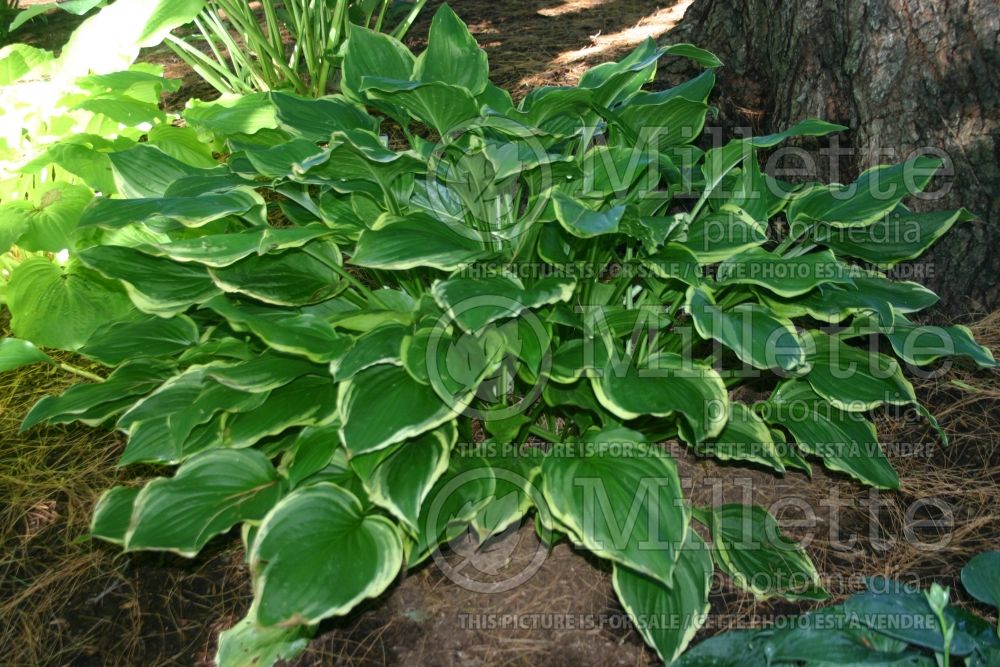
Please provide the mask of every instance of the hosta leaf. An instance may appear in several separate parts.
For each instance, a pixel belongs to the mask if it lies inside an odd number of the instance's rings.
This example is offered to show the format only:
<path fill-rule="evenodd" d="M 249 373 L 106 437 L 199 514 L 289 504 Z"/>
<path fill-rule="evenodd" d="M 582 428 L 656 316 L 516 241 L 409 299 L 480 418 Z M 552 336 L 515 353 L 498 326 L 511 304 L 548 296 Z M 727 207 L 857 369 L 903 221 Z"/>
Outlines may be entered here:
<path fill-rule="evenodd" d="M 945 327 L 915 324 L 907 319 L 900 313 L 896 313 L 891 327 L 882 330 L 890 342 L 896 355 L 908 363 L 920 366 L 929 364 L 943 357 L 965 356 L 983 367 L 996 367 L 997 363 L 989 349 L 976 342 L 971 331 L 967 327 L 960 325 Z"/>
<path fill-rule="evenodd" d="M 163 317 L 169 317 L 183 312 L 193 305 L 204 303 L 221 292 L 212 281 L 206 268 L 202 266 L 178 263 L 165 259 L 151 256 L 134 249 L 118 246 L 95 246 L 79 253 L 79 258 L 83 263 L 109 278 L 121 281 L 135 306 L 144 312 Z"/>
<path fill-rule="evenodd" d="M 989 551 L 974 556 L 961 571 L 961 581 L 967 592 L 982 603 L 1000 608 L 1000 551 Z"/>
<path fill-rule="evenodd" d="M 479 115 L 479 108 L 472 94 L 464 87 L 437 82 L 396 81 L 379 77 L 365 77 L 362 82 L 362 93 L 372 99 L 397 106 L 405 110 L 417 120 L 425 124 L 443 136 Z"/>
<path fill-rule="evenodd" d="M 397 180 L 406 175 L 426 171 L 426 164 L 411 152 L 398 153 L 385 147 L 378 136 L 368 131 L 353 130 L 334 134 L 327 149 L 295 166 L 295 179 L 326 185 L 332 180 L 342 182 L 354 180 L 378 185 L 385 191 L 390 191 Z"/>
<path fill-rule="evenodd" d="M 450 7 L 444 5 L 435 13 L 429 32 L 427 50 L 417 59 L 414 75 L 417 80 L 425 82 L 440 82 L 466 88 L 474 95 L 481 94 L 489 82 L 489 68 L 485 51 L 481 50 L 466 26 Z"/>
<path fill-rule="evenodd" d="M 682 97 L 673 97 L 660 103 L 644 104 L 633 101 L 627 105 L 619 115 L 619 120 L 627 125 L 638 137 L 640 142 L 651 141 L 653 146 L 662 151 L 672 146 L 690 143 L 700 136 L 703 128 L 708 107 L 704 100 L 693 100 Z"/>
<path fill-rule="evenodd" d="M 815 252 L 793 258 L 783 257 L 761 248 L 750 248 L 730 257 L 719 265 L 717 279 L 720 285 L 750 284 L 760 286 L 782 297 L 793 297 L 805 294 L 819 285 L 830 283 L 853 283 L 850 267 L 839 263 L 830 251 Z"/>
<path fill-rule="evenodd" d="M 330 370 L 338 383 L 348 379 L 359 372 L 372 366 L 383 363 L 402 364 L 401 349 L 407 330 L 404 326 L 393 324 L 389 324 L 376 328 L 358 338 L 351 349 L 341 358 L 331 363 Z"/>
<path fill-rule="evenodd" d="M 568 300 L 573 294 L 576 282 L 574 277 L 545 277 L 526 289 L 515 279 L 505 276 L 487 276 L 482 278 L 458 277 L 436 282 L 432 288 L 432 293 L 439 306 L 467 332 L 475 333 L 492 323 L 502 319 L 514 317 L 526 310 Z"/>
<path fill-rule="evenodd" d="M 178 354 L 200 342 L 199 328 L 190 318 L 181 315 L 171 318 L 149 317 L 139 320 L 114 323 L 97 330 L 80 350 L 81 353 L 108 365 L 118 365 L 128 360 L 143 357 L 168 357 Z"/>
<path fill-rule="evenodd" d="M 540 513 L 547 513 L 547 508 L 538 485 L 543 457 L 542 451 L 538 447 L 526 446 L 516 449 L 514 443 L 497 438 L 493 441 L 488 441 L 472 451 L 482 455 L 493 471 L 495 486 L 490 501 L 479 510 L 473 523 L 481 542 L 502 533 L 523 517 L 535 505 Z"/>
<path fill-rule="evenodd" d="M 349 492 L 333 484 L 322 483 L 298 489 L 282 500 L 263 520 L 250 553 L 251 566 L 256 575 L 255 590 L 258 603 L 258 621 L 265 626 L 313 624 L 331 616 L 347 614 L 360 600 L 378 595 L 392 583 L 402 564 L 402 545 L 396 529 L 385 517 L 365 514 L 358 499 Z"/>
<path fill-rule="evenodd" d="M 29 341 L 12 338 L 1 338 L 0 343 L 0 373 L 4 373 L 20 367 L 37 363 L 54 363 L 52 359 Z"/>
<path fill-rule="evenodd" d="M 358 240 L 351 263 L 369 268 L 399 270 L 422 267 L 453 271 L 485 257 L 489 254 L 483 244 L 471 230 L 461 232 L 442 222 L 424 213 L 413 213 L 405 217 L 383 219 L 377 229 L 364 230 Z"/>
<path fill-rule="evenodd" d="M 212 267 L 226 267 L 244 258 L 292 248 L 299 248 L 313 240 L 330 234 L 331 230 L 321 227 L 308 227 L 278 228 L 266 227 L 247 230 L 237 233 L 200 236 L 190 239 L 184 239 L 140 247 L 143 252 L 172 259 L 179 262 L 190 262 Z"/>
<path fill-rule="evenodd" d="M 298 378 L 270 392 L 258 409 L 241 412 L 233 416 L 226 424 L 226 447 L 248 447 L 267 437 L 278 435 L 292 427 L 322 425 L 332 422 L 337 417 L 336 386 L 330 377 L 307 375 Z"/>
<path fill-rule="evenodd" d="M 757 304 L 740 304 L 729 310 L 720 309 L 715 303 L 712 293 L 705 287 L 690 287 L 687 292 L 687 309 L 699 335 L 706 339 L 713 338 L 733 350 L 742 361 L 758 369 L 775 369 L 786 372 L 801 372 L 806 362 L 806 355 L 793 323 L 789 319 L 777 317 L 768 307 Z"/>
<path fill-rule="evenodd" d="M 910 281 L 891 281 L 879 274 L 874 274 L 855 276 L 853 282 L 856 289 L 870 300 L 877 300 L 890 304 L 894 310 L 904 313 L 909 313 L 921 311 L 937 303 L 939 299 L 935 293 L 918 283 Z"/>
<path fill-rule="evenodd" d="M 232 216 L 244 216 L 263 223 L 264 200 L 250 188 L 238 188 L 226 192 L 205 194 L 193 197 L 166 197 L 142 199 L 118 199 L 100 198 L 87 208 L 79 222 L 81 227 L 98 226 L 108 229 L 118 229 L 133 223 L 142 223 L 159 231 L 167 231 L 181 227 L 195 228 Z"/>
<path fill-rule="evenodd" d="M 154 359 L 139 359 L 127 362 L 115 370 L 104 382 L 74 385 L 59 396 L 49 396 L 36 403 L 22 423 L 21 430 L 26 430 L 42 422 L 57 424 L 80 420 L 95 426 L 112 415 L 129 407 L 141 396 L 152 391 L 171 376 L 173 368 L 170 364 Z"/>
<path fill-rule="evenodd" d="M 268 102 L 268 92 L 242 96 L 224 96 L 209 103 L 194 99 L 189 101 L 183 115 L 187 125 L 214 133 L 218 138 L 226 138 L 242 134 L 252 135 L 262 130 L 278 128 L 277 112 L 275 106 Z"/>
<path fill-rule="evenodd" d="M 655 253 L 641 260 L 644 266 L 657 276 L 666 279 L 676 279 L 688 285 L 698 285 L 702 276 L 702 267 L 696 255 L 685 246 L 674 242 L 669 242 Z"/>
<path fill-rule="evenodd" d="M 884 403 L 903 405 L 916 402 L 913 388 L 903 375 L 898 362 L 889 356 L 847 345 L 837 338 L 815 331 L 810 334 L 814 349 L 808 356 L 812 369 L 805 377 L 815 392 L 840 409 L 856 412 L 867 411 Z"/>
<path fill-rule="evenodd" d="M 606 211 L 595 211 L 583 202 L 568 195 L 555 190 L 553 197 L 556 218 L 566 231 L 579 238 L 590 238 L 605 234 L 616 233 L 625 211 L 625 205 L 616 206 Z"/>
<path fill-rule="evenodd" d="M 349 29 L 349 38 L 344 48 L 341 88 L 348 97 L 362 103 L 366 99 L 361 92 L 362 79 L 367 76 L 375 76 L 404 81 L 410 80 L 415 61 L 413 56 L 405 46 L 397 40 L 385 34 L 352 24 Z"/>
<path fill-rule="evenodd" d="M 584 437 L 584 442 L 562 445 L 549 452 L 542 465 L 543 492 L 550 511 L 558 521 L 570 529 L 574 538 L 596 554 L 670 586 L 682 545 L 689 531 L 689 513 L 678 501 L 682 495 L 675 463 L 666 453 L 645 444 L 643 434 L 624 428 L 615 428 Z"/>
<path fill-rule="evenodd" d="M 333 132 L 359 128 L 375 131 L 379 128 L 377 121 L 360 106 L 352 103 L 341 96 L 330 96 L 317 99 L 310 99 L 280 92 L 270 92 L 270 101 L 275 105 L 279 126 L 289 132 L 313 142 L 324 143 L 329 140 Z M 358 26 L 352 26 L 352 31 Z"/>
<path fill-rule="evenodd" d="M 226 267 L 214 267 L 209 269 L 210 277 L 223 292 L 240 294 L 269 304 L 291 306 L 301 306 L 328 300 L 344 289 L 345 284 L 334 267 L 339 267 L 341 256 L 338 247 L 329 241 L 314 241 L 294 251 L 250 256 Z"/>
<path fill-rule="evenodd" d="M 152 199 L 164 197 L 172 184 L 184 178 L 203 178 L 222 173 L 221 167 L 214 172 L 210 169 L 198 168 L 166 153 L 161 149 L 148 144 L 139 144 L 126 150 L 111 152 L 108 156 L 113 172 L 115 185 L 119 194 L 130 199 Z M 102 220 L 95 220 L 95 224 L 102 224 Z"/>
<path fill-rule="evenodd" d="M 945 643 L 940 623 L 923 593 L 897 582 L 876 579 L 877 585 L 870 590 L 853 596 L 844 602 L 843 606 L 846 614 L 881 634 L 940 653 L 944 650 Z M 955 626 L 949 647 L 952 655 L 958 656 L 970 654 L 979 642 L 959 625 Z M 921 619 L 918 628 L 916 623 L 896 622 L 886 622 L 886 619 Z M 950 622 L 955 623 L 954 611 L 948 609 L 944 613 Z"/>
<path fill-rule="evenodd" d="M 827 595 L 820 585 L 819 575 L 810 559 L 800 545 L 782 535 L 776 520 L 762 507 L 754 505 L 728 504 L 712 510 L 710 526 L 716 562 L 739 585 L 760 597 L 780 596 L 790 599 L 826 599 Z"/>
<path fill-rule="evenodd" d="M 298 435 L 294 444 L 283 459 L 279 469 L 288 479 L 290 488 L 296 488 L 305 480 L 328 466 L 331 462 L 340 445 L 339 432 L 339 424 L 334 423 L 329 425 L 304 428 Z"/>
<path fill-rule="evenodd" d="M 709 264 L 727 260 L 743 252 L 752 250 L 763 244 L 767 239 L 764 227 L 744 211 L 728 205 L 717 212 L 700 216 L 689 224 L 685 240 L 677 242 L 689 251 L 703 264 Z"/>
<path fill-rule="evenodd" d="M 668 585 L 618 564 L 614 566 L 612 581 L 616 594 L 645 641 L 653 647 L 664 664 L 671 665 L 684 650 L 707 619 L 710 607 L 709 598 L 713 569 L 712 559 L 703 541 L 693 530 L 689 532 Z"/>
<path fill-rule="evenodd" d="M 22 249 L 34 252 L 58 252 L 75 247 L 75 231 L 83 210 L 94 197 L 88 187 L 58 182 L 44 186 L 32 194 L 32 201 L 11 201 L 0 206 L 0 250 L 5 252 L 15 243 Z"/>
<path fill-rule="evenodd" d="M 728 395 L 722 379 L 715 370 L 707 366 L 683 360 L 678 354 L 664 353 L 652 357 L 640 368 L 633 362 L 626 367 L 610 359 L 599 376 L 591 379 L 595 395 L 603 406 L 621 419 L 634 419 L 643 415 L 667 417 L 679 412 L 684 417 L 691 440 L 697 442 L 719 435 L 728 417 Z"/>
<path fill-rule="evenodd" d="M 220 296 L 207 302 L 205 306 L 225 318 L 232 327 L 239 331 L 250 331 L 277 351 L 303 356 L 317 363 L 329 362 L 345 354 L 352 344 L 351 338 L 338 333 L 331 324 L 321 317 L 313 314 L 302 314 L 292 311 L 244 303 L 239 304 L 225 297 Z"/>
<path fill-rule="evenodd" d="M 135 501 L 141 489 L 136 487 L 114 487 L 104 492 L 96 503 L 91 523 L 91 536 L 120 545 L 124 545 L 126 535 L 129 529 Z"/>
<path fill-rule="evenodd" d="M 254 393 L 271 391 L 285 385 L 302 376 L 309 375 L 326 376 L 326 370 L 323 366 L 315 364 L 301 357 L 283 354 L 269 349 L 256 356 L 233 365 L 219 366 L 210 366 L 205 369 L 205 375 L 218 383 L 235 390 Z"/>
<path fill-rule="evenodd" d="M 267 457 L 255 450 L 213 450 L 200 455 L 181 465 L 173 478 L 159 478 L 148 483 L 136 498 L 130 527 L 124 543 L 128 550 L 148 549 L 173 551 L 185 556 L 194 556 L 215 535 L 228 530 L 240 521 L 261 519 L 280 499 L 282 491 L 277 474 Z"/>
<path fill-rule="evenodd" d="M 812 240 L 827 246 L 840 256 L 854 257 L 881 267 L 890 267 L 900 262 L 917 258 L 957 223 L 974 220 L 975 216 L 964 209 L 956 211 L 938 211 L 922 213 L 913 213 L 901 207 L 873 223 L 864 227 L 823 225 L 816 228 L 811 234 Z"/>
<path fill-rule="evenodd" d="M 770 424 L 787 429 L 804 452 L 820 457 L 828 469 L 844 472 L 865 483 L 880 488 L 899 489 L 899 477 L 883 453 L 873 424 L 861 415 L 836 409 L 816 394 L 805 380 L 790 380 L 779 386 L 764 405 L 763 417 Z"/>
<path fill-rule="evenodd" d="M 366 490 L 373 503 L 384 508 L 403 523 L 414 534 L 419 533 L 418 521 L 422 504 L 435 483 L 448 468 L 449 453 L 457 437 L 457 430 L 452 422 L 443 427 L 406 441 L 370 453 L 352 456 L 349 463 L 362 480 Z"/>
<path fill-rule="evenodd" d="M 939 158 L 923 155 L 896 165 L 874 167 L 862 173 L 853 184 L 846 186 L 816 186 L 790 201 L 786 214 L 792 224 L 806 222 L 823 222 L 835 225 L 866 225 L 875 222 L 894 209 L 906 195 L 922 191 L 942 162 Z"/>
<path fill-rule="evenodd" d="M 710 455 L 722 460 L 737 460 L 753 462 L 772 468 L 783 473 L 785 468 L 778 446 L 764 421 L 742 403 L 731 402 L 728 421 L 719 435 L 714 438 L 701 443 L 692 443 L 699 454 Z"/>
<path fill-rule="evenodd" d="M 432 387 L 418 383 L 401 367 L 391 365 L 379 365 L 363 370 L 339 385 L 339 407 L 342 426 L 341 438 L 351 455 L 355 456 L 375 451 L 417 436 L 449 421 L 463 409 L 463 405 L 450 405 L 443 402 Z M 379 415 L 379 419 L 372 419 L 372 415 Z"/>
<path fill-rule="evenodd" d="M 11 329 L 14 334 L 42 346 L 72 350 L 80 348 L 101 325 L 119 320 L 128 315 L 132 309 L 127 297 L 118 285 L 106 279 L 75 260 L 71 260 L 66 266 L 60 266 L 43 257 L 29 258 L 14 269 L 8 285 L 6 297 L 11 316 Z"/>
<path fill-rule="evenodd" d="M 219 635 L 215 664 L 219 667 L 271 667 L 279 660 L 291 660 L 304 650 L 315 631 L 315 627 L 298 625 L 291 627 L 274 626 L 268 627 L 259 624 L 255 605 L 247 615 L 236 624 Z"/>
<path fill-rule="evenodd" d="M 203 169 L 212 169 L 218 166 L 218 161 L 213 157 L 210 145 L 202 141 L 195 130 L 189 127 L 180 127 L 164 123 L 152 127 L 147 134 L 148 143 L 166 154 L 186 164 Z"/>
<path fill-rule="evenodd" d="M 769 662 L 761 650 L 755 650 L 754 640 L 758 640 L 761 630 L 732 629 L 720 633 L 702 641 L 683 654 L 677 663 L 680 667 L 769 667 Z"/>

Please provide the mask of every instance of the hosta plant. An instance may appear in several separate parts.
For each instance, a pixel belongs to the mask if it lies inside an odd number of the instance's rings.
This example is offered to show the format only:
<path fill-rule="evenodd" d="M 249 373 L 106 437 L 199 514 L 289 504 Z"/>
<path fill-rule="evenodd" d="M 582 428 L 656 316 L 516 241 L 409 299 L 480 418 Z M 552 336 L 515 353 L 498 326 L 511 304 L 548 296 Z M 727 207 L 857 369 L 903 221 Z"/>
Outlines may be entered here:
<path fill-rule="evenodd" d="M 757 506 L 694 507 L 683 500 L 676 462 L 657 442 L 677 438 L 697 454 L 793 474 L 818 463 L 877 488 L 900 485 L 867 413 L 880 407 L 918 405 L 899 360 L 919 367 L 951 354 L 991 367 L 994 359 L 961 327 L 926 327 L 914 319 L 937 298 L 918 284 L 891 280 L 880 270 L 920 254 L 966 212 L 914 213 L 903 200 L 926 183 L 936 161 L 873 168 L 851 186 L 782 183 L 761 172 L 757 152 L 794 137 L 819 137 L 844 128 L 810 119 L 778 134 L 741 139 L 707 150 L 698 147 L 719 60 L 694 46 L 643 44 L 621 61 L 592 68 L 576 86 L 536 89 L 517 105 L 488 79 L 487 59 L 454 12 L 444 6 L 433 19 L 427 50 L 417 57 L 391 36 L 355 27 L 345 48 L 340 95 L 311 100 L 275 92 L 188 106 L 185 122 L 207 139 L 226 142 L 224 166 L 197 167 L 145 144 L 115 154 L 111 162 L 120 197 L 101 197 L 84 211 L 79 229 L 102 231 L 104 242 L 79 252 L 79 263 L 125 289 L 139 314 L 104 326 L 79 351 L 108 367 L 107 379 L 41 401 L 23 422 L 113 424 L 129 438 L 120 463 L 178 466 L 143 487 L 111 488 L 96 507 L 92 532 L 131 551 L 151 548 L 193 557 L 215 536 L 240 527 L 256 593 L 250 613 L 220 638 L 219 664 L 261 664 L 296 653 L 320 622 L 385 591 L 403 569 L 417 567 L 448 541 L 469 530 L 485 541 L 531 514 L 545 541 L 561 536 L 611 562 L 615 590 L 643 636 L 667 663 L 679 656 L 707 614 L 709 578 L 716 567 L 760 597 L 824 598 L 819 576 L 804 550 L 779 532 L 775 518 Z M 663 56 L 690 58 L 707 69 L 699 77 L 668 90 L 646 91 Z M 38 357 L 34 347 L 11 341 L 8 356 Z M 885 353 L 864 343 L 883 340 Z"/>
<path fill-rule="evenodd" d="M 964 664 L 970 667 L 987 667 L 1000 663 L 1000 640 L 997 629 L 984 619 L 964 609 L 950 604 L 950 590 L 935 583 L 925 592 L 882 577 L 867 580 L 867 590 L 851 597 L 840 604 L 788 619 L 775 628 L 730 631 L 707 640 L 686 653 L 679 662 L 680 667 L 763 667 L 768 666 L 889 664 L 928 667 Z M 965 590 L 980 602 L 995 608 L 1000 605 L 1000 552 L 992 551 L 974 556 L 960 573 Z"/>

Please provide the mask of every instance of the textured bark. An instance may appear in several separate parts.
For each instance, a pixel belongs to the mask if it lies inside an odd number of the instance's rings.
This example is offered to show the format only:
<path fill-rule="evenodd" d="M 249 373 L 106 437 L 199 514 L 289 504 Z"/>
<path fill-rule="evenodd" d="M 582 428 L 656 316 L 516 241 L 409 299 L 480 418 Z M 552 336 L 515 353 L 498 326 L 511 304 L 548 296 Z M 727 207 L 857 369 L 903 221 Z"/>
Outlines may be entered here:
<path fill-rule="evenodd" d="M 719 74 L 723 123 L 770 131 L 783 128 L 805 117 L 817 116 L 851 127 L 844 137 L 854 151 L 848 166 L 853 173 L 840 174 L 842 181 L 869 166 L 903 160 L 915 150 L 932 146 L 944 151 L 951 174 L 935 179 L 931 189 L 952 186 L 943 199 L 913 202 L 917 210 L 968 207 L 982 220 L 955 228 L 918 262 L 927 276 L 917 279 L 940 292 L 943 310 L 957 315 L 1000 307 L 1000 2 L 988 0 L 695 0 L 680 26 L 669 36 L 670 41 L 690 41 L 717 53 L 727 65 Z"/>

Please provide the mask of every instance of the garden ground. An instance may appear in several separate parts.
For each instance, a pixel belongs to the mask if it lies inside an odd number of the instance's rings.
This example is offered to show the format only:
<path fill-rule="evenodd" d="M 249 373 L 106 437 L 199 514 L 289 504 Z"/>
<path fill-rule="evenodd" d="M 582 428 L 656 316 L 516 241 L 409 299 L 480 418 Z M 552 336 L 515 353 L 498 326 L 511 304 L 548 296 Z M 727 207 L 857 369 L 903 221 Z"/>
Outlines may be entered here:
<path fill-rule="evenodd" d="M 39 428 L 18 436 L 17 424 L 36 399 L 64 388 L 73 379 L 46 367 L 0 376 L 0 665 L 209 665 L 217 633 L 242 617 L 251 596 L 237 534 L 216 540 L 194 560 L 152 554 L 122 555 L 116 547 L 86 539 L 90 508 L 103 488 L 156 474 L 148 469 L 117 470 L 114 465 L 123 443 L 116 435 L 79 427 Z M 915 381 L 917 392 L 953 438 L 950 448 L 942 450 L 928 426 L 903 414 L 879 419 L 880 434 L 903 481 L 903 489 L 872 505 L 868 489 L 815 468 L 813 478 L 791 471 L 783 480 L 766 473 L 694 459 L 679 446 L 672 447 L 693 502 L 710 502 L 714 480 L 727 500 L 747 500 L 768 506 L 783 498 L 799 498 L 818 514 L 813 528 L 794 527 L 795 507 L 775 511 L 794 538 L 808 540 L 807 548 L 835 598 L 847 596 L 861 585 L 860 576 L 880 574 L 956 587 L 958 570 L 971 555 L 1000 543 L 1000 380 L 995 373 L 956 368 L 940 378 Z M 454 583 L 434 561 L 410 573 L 384 595 L 344 619 L 328 623 L 296 664 L 391 665 L 644 665 L 655 661 L 635 631 L 629 628 L 611 590 L 609 576 L 595 560 L 560 543 L 526 582 L 506 593 L 479 593 Z M 603 0 L 498 2 L 456 0 L 452 4 L 490 54 L 494 82 L 520 94 L 535 86 L 573 82 L 588 65 L 617 57 L 645 36 L 659 37 L 681 17 L 686 4 Z M 538 548 L 530 523 L 470 555 L 468 544 L 458 544 L 447 561 L 478 570 L 483 580 L 500 581 L 530 570 Z M 774 614 L 799 611 L 806 605 L 759 603 L 720 580 L 712 596 L 713 614 L 702 636 L 731 627 L 765 624 Z M 185 88 L 166 103 L 179 107 L 189 97 L 212 97 L 212 92 L 161 49 L 147 56 L 166 65 L 168 74 L 185 78 Z M 971 316 L 976 339 L 1000 355 L 1000 314 Z M 36 29 L 32 38 L 50 48 L 60 43 L 75 21 L 63 15 Z M 941 519 L 939 506 L 926 504 L 913 515 L 914 501 L 933 498 L 950 507 L 951 525 L 916 525 L 918 519 Z M 430 7 L 409 41 L 418 49 L 434 7 Z M 932 550 L 916 550 L 912 537 L 940 546 Z M 840 541 L 856 540 L 850 548 L 830 538 L 836 524 Z"/>

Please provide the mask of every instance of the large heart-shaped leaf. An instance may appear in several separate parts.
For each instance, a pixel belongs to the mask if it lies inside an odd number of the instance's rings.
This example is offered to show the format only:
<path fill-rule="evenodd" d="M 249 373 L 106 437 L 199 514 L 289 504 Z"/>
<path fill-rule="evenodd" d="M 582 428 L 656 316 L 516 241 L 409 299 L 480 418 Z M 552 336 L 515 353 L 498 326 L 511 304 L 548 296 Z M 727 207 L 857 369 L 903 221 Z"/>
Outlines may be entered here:
<path fill-rule="evenodd" d="M 650 577 L 669 587 L 689 529 L 689 511 L 678 501 L 682 493 L 674 461 L 664 452 L 645 444 L 643 434 L 624 428 L 616 428 L 585 436 L 583 442 L 562 445 L 548 453 L 542 465 L 542 485 L 549 512 L 571 530 L 574 538 L 596 554 Z"/>
<path fill-rule="evenodd" d="M 392 523 L 382 516 L 365 514 L 360 502 L 353 494 L 331 483 L 320 483 L 299 489 L 282 500 L 263 520 L 250 553 L 251 567 L 255 573 L 255 592 L 258 605 L 258 620 L 265 626 L 314 624 L 325 618 L 346 614 L 361 600 L 379 595 L 392 583 L 402 564 L 403 554 L 399 535 Z"/>

